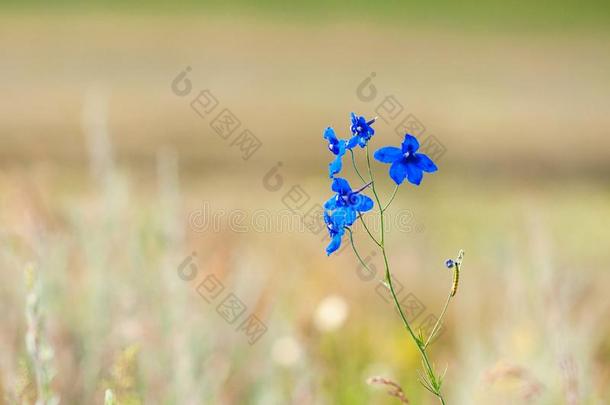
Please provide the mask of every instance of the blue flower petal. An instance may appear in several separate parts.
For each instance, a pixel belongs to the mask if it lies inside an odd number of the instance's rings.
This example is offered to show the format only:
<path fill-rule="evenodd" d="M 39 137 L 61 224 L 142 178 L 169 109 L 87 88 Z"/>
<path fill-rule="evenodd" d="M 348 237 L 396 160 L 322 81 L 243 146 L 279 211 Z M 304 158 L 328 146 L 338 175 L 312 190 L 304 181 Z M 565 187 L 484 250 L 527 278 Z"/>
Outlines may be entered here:
<path fill-rule="evenodd" d="M 360 137 L 358 135 L 354 135 L 348 142 L 346 148 L 348 149 L 352 149 L 356 146 L 358 145 Z"/>
<path fill-rule="evenodd" d="M 347 225 L 348 207 L 341 206 L 337 206 L 334 210 L 331 215 L 331 225 L 328 229 L 332 228 L 336 232 L 340 230 Z"/>
<path fill-rule="evenodd" d="M 339 140 L 337 144 L 337 153 L 335 153 L 339 156 L 343 156 L 346 152 L 346 146 L 347 142 L 344 140 Z"/>
<path fill-rule="evenodd" d="M 337 193 L 342 194 L 347 194 L 351 192 L 351 188 L 349 184 L 345 179 L 341 178 L 334 178 L 333 181 L 332 186 L 332 190 Z"/>
<path fill-rule="evenodd" d="M 406 164 L 408 181 L 413 184 L 416 185 L 420 185 L 421 181 L 423 177 L 423 171 L 417 165 L 413 163 Z"/>
<path fill-rule="evenodd" d="M 334 196 L 325 202 L 324 207 L 325 209 L 329 210 L 333 210 L 337 208 L 337 198 L 338 197 Z"/>
<path fill-rule="evenodd" d="M 345 209 L 341 210 L 344 214 L 345 226 L 351 226 L 355 222 L 357 218 L 357 214 L 356 210 L 351 207 L 346 207 Z"/>
<path fill-rule="evenodd" d="M 337 156 L 329 165 L 329 177 L 333 179 L 334 175 L 340 172 L 342 167 L 342 155 L 337 155 Z"/>
<path fill-rule="evenodd" d="M 343 156 L 346 152 L 346 141 L 344 140 L 339 140 L 335 143 L 329 143 L 329 149 L 334 155 L 339 156 Z"/>
<path fill-rule="evenodd" d="M 357 212 L 353 206 L 344 206 L 336 209 L 332 214 L 335 219 L 335 222 L 343 227 L 353 225 L 357 218 Z"/>
<path fill-rule="evenodd" d="M 342 239 L 343 233 L 338 233 L 332 237 L 330 242 L 326 249 L 326 252 L 328 256 L 340 248 Z"/>
<path fill-rule="evenodd" d="M 334 129 L 331 127 L 327 127 L 324 133 L 324 139 L 326 139 L 330 142 L 336 141 L 337 139 Z"/>
<path fill-rule="evenodd" d="M 354 112 L 351 112 L 350 114 L 352 125 L 357 125 L 358 121 L 358 118 Z"/>
<path fill-rule="evenodd" d="M 324 221 L 327 225 L 331 224 L 332 220 L 332 219 L 329 213 L 325 210 L 324 213 Z"/>
<path fill-rule="evenodd" d="M 355 203 L 353 207 L 356 211 L 363 212 L 369 211 L 373 208 L 374 204 L 372 199 L 365 195 L 359 194 L 356 195 L 357 198 Z"/>
<path fill-rule="evenodd" d="M 328 148 L 334 155 L 338 155 L 342 156 L 346 151 L 346 141 L 338 139 L 334 131 L 330 126 L 325 131 L 324 138 L 328 140 Z"/>
<path fill-rule="evenodd" d="M 407 133 L 406 135 L 405 133 L 405 138 L 402 144 L 402 152 L 404 153 L 408 153 L 406 152 L 412 153 L 416 152 L 419 148 L 419 143 L 417 139 L 413 136 Z"/>
<path fill-rule="evenodd" d="M 431 173 L 437 171 L 438 169 L 434 162 L 426 155 L 418 153 L 417 153 L 415 154 L 414 155 L 414 163 L 422 170 L 426 172 Z"/>
<path fill-rule="evenodd" d="M 391 166 L 389 172 L 390 176 L 398 186 L 402 183 L 407 175 L 407 164 L 405 159 L 401 159 L 394 162 Z"/>
<path fill-rule="evenodd" d="M 402 150 L 400 148 L 389 146 L 378 149 L 374 154 L 374 158 L 379 161 L 383 163 L 392 163 L 399 159 L 403 156 Z"/>

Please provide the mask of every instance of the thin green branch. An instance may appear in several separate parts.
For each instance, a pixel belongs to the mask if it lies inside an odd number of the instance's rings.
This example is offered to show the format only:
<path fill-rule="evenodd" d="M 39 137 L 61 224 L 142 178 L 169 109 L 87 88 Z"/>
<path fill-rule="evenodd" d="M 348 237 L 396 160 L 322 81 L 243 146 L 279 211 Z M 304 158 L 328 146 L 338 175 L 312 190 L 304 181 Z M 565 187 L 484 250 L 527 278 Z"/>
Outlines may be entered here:
<path fill-rule="evenodd" d="M 348 231 L 349 235 L 350 242 L 353 250 L 356 256 L 362 265 L 370 272 L 372 272 L 363 260 L 360 255 L 354 243 L 352 230 L 349 227 L 344 228 Z"/>
<path fill-rule="evenodd" d="M 382 205 L 381 204 L 380 199 L 377 193 L 373 175 L 370 162 L 370 157 L 368 145 L 366 147 L 366 156 L 368 173 L 370 178 L 372 190 L 376 201 L 380 211 L 381 231 L 381 244 L 383 244 L 384 229 L 383 222 L 383 210 L 381 209 Z"/>
<path fill-rule="evenodd" d="M 461 250 L 459 255 L 460 259 L 459 261 L 455 261 L 454 278 L 450 291 L 448 295 L 441 313 L 426 342 L 424 348 L 428 346 L 440 328 L 440 325 L 442 325 L 442 320 L 444 317 L 447 309 L 452 297 L 454 296 L 457 288 L 457 282 L 459 275 L 461 263 L 461 259 L 463 256 L 463 250 Z"/>
<path fill-rule="evenodd" d="M 374 237 L 366 224 L 366 223 L 363 218 L 362 213 L 359 213 L 358 217 L 361 221 L 363 226 L 370 237 L 375 243 L 377 245 L 380 247 L 381 247 L 381 245 L 379 241 Z"/>
<path fill-rule="evenodd" d="M 363 226 L 371 239 L 380 247 L 381 247 L 381 245 L 379 241 L 374 237 L 363 218 L 361 213 L 359 213 L 359 218 L 361 221 Z M 364 184 L 366 181 L 360 172 L 358 168 L 355 160 L 355 156 L 352 149 L 350 149 L 351 158 L 354 169 L 357 174 Z"/>
<path fill-rule="evenodd" d="M 354 153 L 352 149 L 349 149 L 351 156 L 352 163 L 356 173 L 362 181 L 362 182 L 366 182 L 364 178 L 361 174 L 357 166 Z"/>
<path fill-rule="evenodd" d="M 349 235 L 350 243 L 354 252 L 360 263 L 368 272 L 374 275 L 375 271 L 371 270 L 367 264 L 365 263 L 357 249 L 354 242 L 352 230 L 349 227 L 344 228 L 348 231 Z"/>
<path fill-rule="evenodd" d="M 366 157 L 368 173 L 370 178 L 372 190 L 379 209 L 381 230 L 380 228 L 380 247 L 384 261 L 385 269 L 385 277 L 390 290 L 391 295 L 396 308 L 406 329 L 415 343 L 421 355 L 425 371 L 430 377 L 430 381 L 433 394 L 437 396 L 442 405 L 446 405 L 440 389 L 440 385 L 437 383 L 433 368 L 430 363 L 426 350 L 422 340 L 416 336 L 405 315 L 399 301 L 393 285 L 389 263 L 385 246 L 384 213 L 376 187 L 371 167 L 369 150 L 367 144 L 366 149 Z"/>
<path fill-rule="evenodd" d="M 389 201 L 388 202 L 385 207 L 382 208 L 382 211 L 385 212 L 393 201 L 397 193 L 399 186 L 400 185 L 396 185 L 391 196 Z"/>
<path fill-rule="evenodd" d="M 442 310 L 441 315 L 440 315 L 429 336 L 424 345 L 425 349 L 430 343 L 431 342 L 438 331 L 439 327 L 442 323 L 442 320 L 445 315 L 447 309 L 452 296 L 451 291 L 448 295 Z"/>

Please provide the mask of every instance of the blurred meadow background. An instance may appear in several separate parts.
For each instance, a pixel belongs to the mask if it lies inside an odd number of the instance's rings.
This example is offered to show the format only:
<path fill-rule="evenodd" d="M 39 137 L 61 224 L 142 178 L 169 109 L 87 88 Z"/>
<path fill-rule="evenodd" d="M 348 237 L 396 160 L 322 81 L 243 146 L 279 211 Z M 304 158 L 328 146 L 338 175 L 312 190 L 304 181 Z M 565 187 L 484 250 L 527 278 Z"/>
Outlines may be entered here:
<path fill-rule="evenodd" d="M 329 125 L 347 137 L 350 111 L 378 118 L 373 147 L 400 143 L 402 127 L 408 124 L 438 162 L 439 172 L 425 177 L 421 187 L 403 186 L 389 214 L 397 224 L 388 233 L 388 247 L 401 298 L 415 326 L 425 329 L 439 313 L 452 278 L 443 261 L 463 248 L 466 253 L 459 290 L 431 354 L 438 369 L 447 367 L 445 391 L 449 404 L 610 404 L 610 182 L 610 5 L 601 1 L 374 2 L 180 1 L 47 2 L 27 0 L 0 3 L 0 404 L 102 404 L 108 388 L 120 404 L 395 404 L 400 402 L 366 380 L 379 375 L 399 382 L 411 404 L 437 403 L 417 381 L 418 354 L 378 282 L 364 274 L 349 250 L 327 259 L 323 234 L 309 214 L 330 195 L 327 165 L 331 159 L 321 132 Z M 240 123 L 234 134 L 217 133 L 214 120 L 226 108 Z M 365 253 L 374 250 L 357 226 L 357 241 Z M 368 254 L 367 259 L 381 272 L 380 255 Z M 244 144 L 246 128 L 258 143 Z M 374 164 L 379 177 L 387 171 L 386 165 Z M 388 181 L 382 185 L 384 197 L 393 190 Z"/>

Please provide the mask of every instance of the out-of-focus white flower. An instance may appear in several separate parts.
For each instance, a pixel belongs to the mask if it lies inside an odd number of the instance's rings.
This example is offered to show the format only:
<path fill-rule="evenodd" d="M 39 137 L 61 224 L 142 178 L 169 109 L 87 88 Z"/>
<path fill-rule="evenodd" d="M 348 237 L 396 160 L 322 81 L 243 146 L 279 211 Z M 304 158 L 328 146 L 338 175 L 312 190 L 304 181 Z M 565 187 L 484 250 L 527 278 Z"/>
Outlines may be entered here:
<path fill-rule="evenodd" d="M 302 355 L 302 350 L 301 346 L 297 340 L 289 335 L 278 339 L 273 344 L 271 354 L 273 361 L 281 366 L 290 367 L 298 363 Z"/>
<path fill-rule="evenodd" d="M 347 303 L 342 297 L 335 295 L 330 295 L 321 301 L 316 309 L 314 317 L 314 322 L 315 326 L 319 331 L 326 332 L 337 330 L 345 323 L 349 310 Z"/>

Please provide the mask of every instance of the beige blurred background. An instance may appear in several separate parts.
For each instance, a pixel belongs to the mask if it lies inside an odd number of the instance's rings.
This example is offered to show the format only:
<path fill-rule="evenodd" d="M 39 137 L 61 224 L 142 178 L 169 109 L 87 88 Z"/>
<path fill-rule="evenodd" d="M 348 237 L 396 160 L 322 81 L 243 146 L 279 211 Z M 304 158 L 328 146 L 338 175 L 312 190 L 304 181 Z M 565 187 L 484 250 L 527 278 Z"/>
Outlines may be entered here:
<path fill-rule="evenodd" d="M 350 112 L 379 117 L 373 147 L 400 143 L 396 129 L 408 116 L 420 122 L 419 141 L 433 140 L 439 172 L 425 177 L 421 187 L 403 186 L 389 215 L 403 225 L 389 230 L 388 250 L 405 305 L 413 305 L 414 325 L 423 325 L 439 313 L 452 276 L 442 265 L 462 247 L 466 252 L 459 292 L 449 310 L 443 332 L 432 348 L 434 364 L 447 371 L 444 390 L 450 404 L 605 404 L 610 399 L 610 311 L 607 296 L 610 231 L 610 9 L 603 3 L 552 2 L 422 3 L 313 2 L 289 6 L 275 1 L 208 2 L 79 4 L 66 0 L 52 7 L 35 1 L 0 5 L 0 304 L 0 402 L 13 403 L 103 403 L 105 390 L 112 389 L 120 404 L 391 404 L 399 401 L 365 380 L 378 374 L 399 381 L 411 403 L 436 403 L 417 381 L 418 355 L 374 280 L 364 280 L 351 251 L 327 259 L 322 236 L 302 226 L 303 214 L 330 195 L 327 166 L 331 158 L 321 133 L 329 125 L 346 138 Z M 225 140 L 211 126 L 216 115 L 228 108 L 242 125 Z M 243 315 L 228 323 L 217 308 L 232 292 L 244 306 Z M 214 110 L 201 118 L 190 105 L 204 89 L 219 102 Z M 246 160 L 235 139 L 247 128 L 262 145 Z M 225 288 L 207 303 L 197 286 L 211 275 Z M 240 327 L 254 313 L 267 330 L 255 339 Z M 173 81 L 188 68 L 189 94 L 178 95 Z M 196 264 L 196 276 L 186 281 L 178 277 L 186 262 Z M 374 249 L 357 226 L 358 242 L 365 254 Z M 401 106 L 399 115 L 385 110 L 390 95 Z M 385 197 L 393 190 L 387 181 L 381 185 Z M 380 178 L 388 167 L 374 165 Z M 379 254 L 370 259 L 381 270 Z"/>

